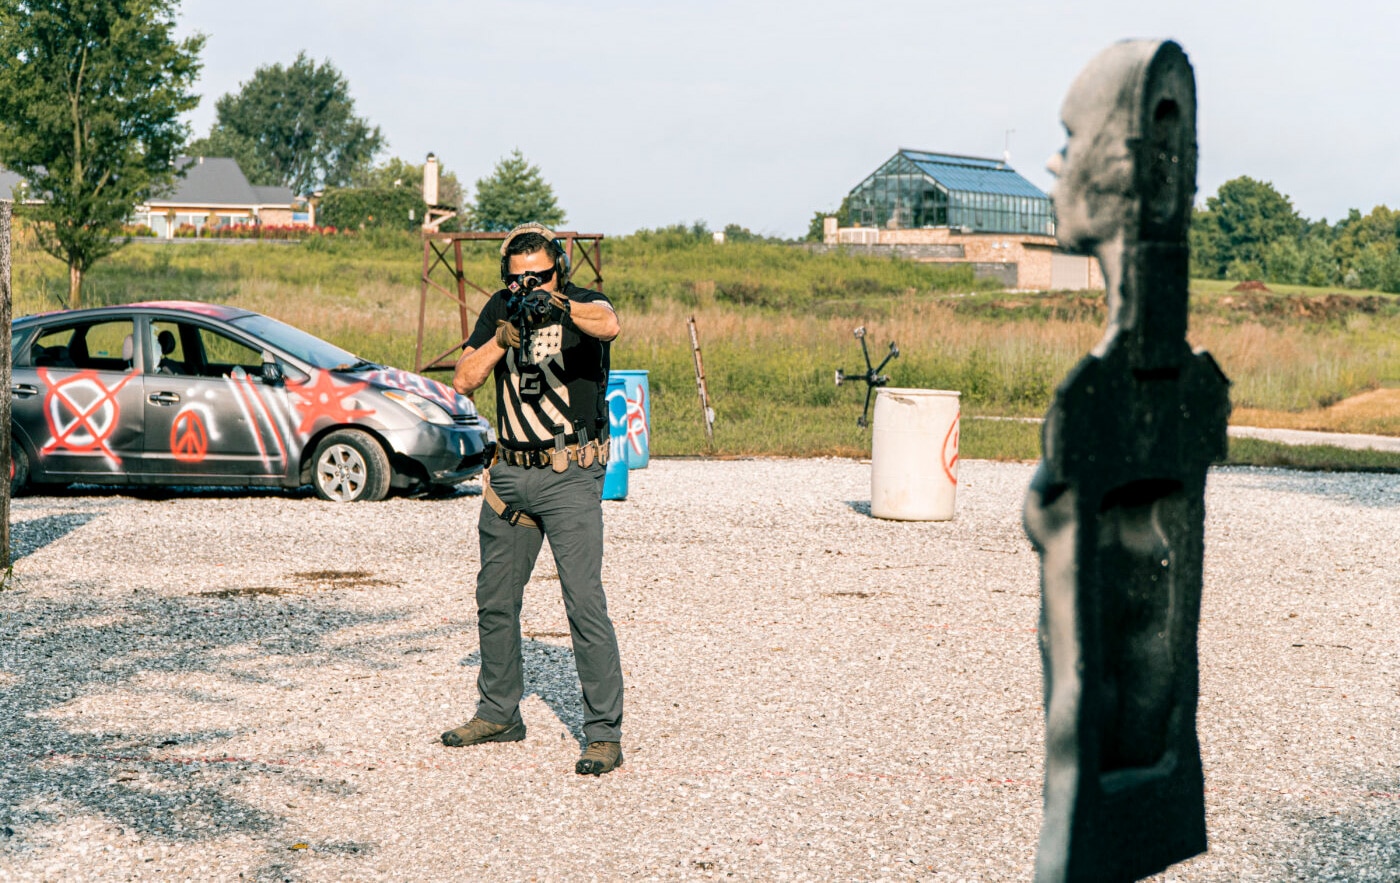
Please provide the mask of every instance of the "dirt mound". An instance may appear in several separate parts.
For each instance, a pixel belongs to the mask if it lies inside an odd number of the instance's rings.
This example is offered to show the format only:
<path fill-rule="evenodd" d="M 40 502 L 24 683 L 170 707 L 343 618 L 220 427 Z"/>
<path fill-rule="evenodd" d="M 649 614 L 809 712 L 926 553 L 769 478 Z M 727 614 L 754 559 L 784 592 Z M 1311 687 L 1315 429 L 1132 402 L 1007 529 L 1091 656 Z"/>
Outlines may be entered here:
<path fill-rule="evenodd" d="M 1377 314 L 1393 308 L 1396 299 L 1378 295 L 1352 295 L 1337 293 L 1313 296 L 1266 296 L 1256 292 L 1249 292 L 1238 296 L 1225 296 L 1218 301 L 1219 305 L 1231 311 L 1244 312 L 1263 319 L 1291 320 L 1296 319 L 1331 321 L 1342 320 L 1352 314 Z"/>
<path fill-rule="evenodd" d="M 1262 281 L 1254 280 L 1247 280 L 1239 283 L 1230 290 L 1236 292 L 1272 292 Z"/>

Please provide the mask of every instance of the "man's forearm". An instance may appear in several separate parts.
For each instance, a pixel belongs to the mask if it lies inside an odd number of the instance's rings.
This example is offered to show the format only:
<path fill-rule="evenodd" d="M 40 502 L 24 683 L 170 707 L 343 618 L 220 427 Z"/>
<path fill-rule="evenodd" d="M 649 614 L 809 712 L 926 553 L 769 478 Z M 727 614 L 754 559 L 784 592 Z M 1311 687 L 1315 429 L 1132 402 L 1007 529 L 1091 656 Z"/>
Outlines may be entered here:
<path fill-rule="evenodd" d="M 491 374 L 496 364 L 506 352 L 493 338 L 487 342 L 479 349 L 467 348 L 456 365 L 452 385 L 455 391 L 466 396 L 479 388 Z"/>
<path fill-rule="evenodd" d="M 602 302 L 584 303 L 575 301 L 570 304 L 570 319 L 578 330 L 592 337 L 605 341 L 610 341 L 619 335 L 620 327 L 616 314 L 610 306 Z"/>

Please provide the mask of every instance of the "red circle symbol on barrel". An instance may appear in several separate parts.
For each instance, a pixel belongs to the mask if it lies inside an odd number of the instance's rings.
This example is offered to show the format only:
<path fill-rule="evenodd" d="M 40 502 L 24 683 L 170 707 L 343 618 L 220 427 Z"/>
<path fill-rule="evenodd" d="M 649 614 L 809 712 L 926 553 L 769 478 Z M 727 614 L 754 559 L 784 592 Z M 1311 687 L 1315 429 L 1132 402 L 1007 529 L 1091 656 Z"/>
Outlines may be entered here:
<path fill-rule="evenodd" d="M 176 461 L 194 463 L 202 462 L 208 451 L 208 437 L 206 429 L 197 411 L 187 410 L 178 414 L 172 424 L 170 440 L 172 455 Z"/>
<path fill-rule="evenodd" d="M 954 470 L 959 458 L 960 412 L 955 418 L 945 438 L 942 449 L 942 463 L 946 476 L 955 486 L 958 482 Z"/>

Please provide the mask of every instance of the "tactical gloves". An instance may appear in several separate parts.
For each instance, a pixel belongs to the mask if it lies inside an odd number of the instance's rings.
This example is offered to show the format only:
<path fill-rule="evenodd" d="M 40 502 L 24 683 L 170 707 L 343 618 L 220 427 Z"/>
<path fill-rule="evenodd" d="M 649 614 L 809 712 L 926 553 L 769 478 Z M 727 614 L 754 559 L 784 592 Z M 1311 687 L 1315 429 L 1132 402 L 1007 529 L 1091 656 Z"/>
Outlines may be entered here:
<path fill-rule="evenodd" d="M 565 294 L 559 291 L 552 291 L 550 294 L 550 303 L 565 317 L 569 317 L 571 310 L 571 302 Z"/>
<path fill-rule="evenodd" d="M 512 324 L 504 320 L 498 320 L 498 325 L 495 337 L 496 342 L 504 349 L 519 348 L 520 344 L 520 335 L 518 329 Z"/>

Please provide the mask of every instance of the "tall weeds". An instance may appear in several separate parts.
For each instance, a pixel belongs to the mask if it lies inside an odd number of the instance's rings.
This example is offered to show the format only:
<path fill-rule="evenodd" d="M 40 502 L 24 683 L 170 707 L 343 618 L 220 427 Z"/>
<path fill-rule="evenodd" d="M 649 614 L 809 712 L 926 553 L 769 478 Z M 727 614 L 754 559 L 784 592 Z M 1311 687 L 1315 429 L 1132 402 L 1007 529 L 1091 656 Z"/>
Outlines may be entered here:
<path fill-rule="evenodd" d="M 605 288 L 620 310 L 624 332 L 613 348 L 613 366 L 650 370 L 655 452 L 692 453 L 705 449 L 686 320 L 697 318 L 717 418 L 717 446 L 725 453 L 867 453 L 870 435 L 856 426 L 865 386 L 833 384 L 834 371 L 865 372 L 852 329 L 864 324 L 873 360 L 883 359 L 889 340 L 897 341 L 901 355 L 887 366 L 892 385 L 959 390 L 967 415 L 1040 416 L 1048 405 L 1054 386 L 1102 335 L 1102 302 L 1092 294 L 1029 296 L 980 291 L 964 269 L 828 254 L 768 243 L 714 244 L 701 235 L 672 228 L 605 242 Z M 408 368 L 415 363 L 421 248 L 415 235 L 379 231 L 365 237 L 316 240 L 300 245 L 132 244 L 89 273 L 88 304 L 177 299 L 225 302 L 264 312 L 325 337 L 366 358 Z M 1305 302 L 1248 301 L 1212 292 L 1194 298 L 1191 339 L 1211 350 L 1233 382 L 1232 398 L 1238 406 L 1295 412 L 1318 407 L 1400 377 L 1400 300 L 1386 297 L 1355 302 L 1330 295 Z M 14 315 L 59 308 L 68 288 L 64 266 L 16 238 Z M 979 447 L 1034 456 L 1035 429 L 986 423 L 965 428 L 966 455 L 977 456 Z M 435 356 L 460 341 L 457 306 L 439 292 L 429 291 L 425 356 Z M 467 276 L 489 287 L 499 269 L 494 242 L 464 248 Z M 489 414 L 493 395 L 484 388 L 477 401 Z"/>

